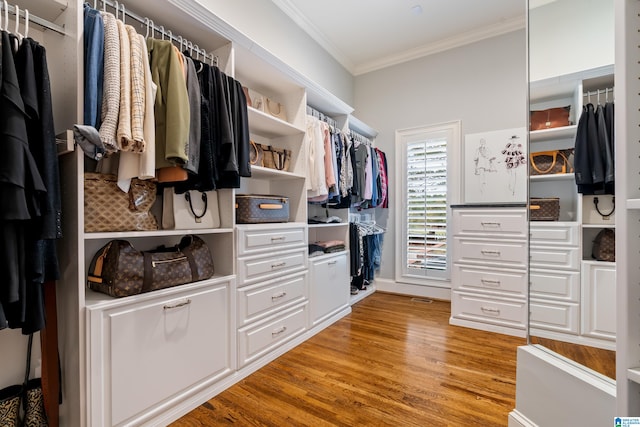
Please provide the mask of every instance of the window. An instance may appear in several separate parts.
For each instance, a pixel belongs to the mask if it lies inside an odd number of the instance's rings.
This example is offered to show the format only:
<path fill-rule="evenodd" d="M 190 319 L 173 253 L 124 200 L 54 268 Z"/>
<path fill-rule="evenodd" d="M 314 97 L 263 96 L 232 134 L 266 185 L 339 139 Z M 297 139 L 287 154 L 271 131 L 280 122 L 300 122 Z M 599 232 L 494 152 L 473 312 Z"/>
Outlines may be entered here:
<path fill-rule="evenodd" d="M 401 252 L 396 270 L 399 274 L 398 281 L 419 284 L 426 283 L 427 279 L 448 280 L 450 269 L 448 245 L 450 236 L 448 231 L 449 205 L 457 199 L 459 183 L 457 176 L 461 175 L 459 167 L 452 168 L 451 165 L 459 165 L 460 127 L 459 121 L 397 132 L 397 156 L 399 160 L 398 193 L 402 203 L 398 216 L 398 247 Z"/>

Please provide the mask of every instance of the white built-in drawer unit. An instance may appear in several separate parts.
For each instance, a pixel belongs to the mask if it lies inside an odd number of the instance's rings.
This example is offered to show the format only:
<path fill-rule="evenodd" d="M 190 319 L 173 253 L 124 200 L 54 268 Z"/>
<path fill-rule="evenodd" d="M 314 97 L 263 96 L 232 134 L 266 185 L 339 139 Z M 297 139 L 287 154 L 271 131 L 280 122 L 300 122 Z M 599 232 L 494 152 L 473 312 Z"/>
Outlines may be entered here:
<path fill-rule="evenodd" d="M 465 265 L 455 264 L 452 270 L 452 289 L 464 291 L 477 291 L 498 294 L 505 296 L 511 296 L 526 297 L 527 289 L 527 275 L 526 270 L 514 270 L 499 268 L 489 268 Z"/>
<path fill-rule="evenodd" d="M 526 300 L 522 299 L 516 299 L 489 297 L 473 293 L 454 291 L 452 294 L 452 318 L 488 323 L 511 328 L 525 330 L 527 321 L 527 307 Z"/>
<path fill-rule="evenodd" d="M 530 298 L 529 305 L 530 315 L 529 324 L 530 328 L 535 328 L 575 335 L 579 333 L 580 305 L 577 303 L 568 303 Z"/>
<path fill-rule="evenodd" d="M 273 252 L 267 254 L 238 258 L 238 287 L 261 281 L 267 280 L 287 274 L 306 269 L 307 253 L 308 249 L 305 247 L 292 250 Z"/>
<path fill-rule="evenodd" d="M 525 336 L 527 327 L 527 289 L 528 241 L 527 210 L 525 206 L 462 206 L 453 208 L 453 227 L 454 232 L 452 248 L 453 267 L 452 271 L 451 324 L 519 336 Z"/>
<path fill-rule="evenodd" d="M 305 299 L 307 295 L 307 275 L 303 273 L 286 276 L 252 285 L 242 287 L 237 289 L 238 297 L 238 326 L 244 326 L 262 317 L 270 315 L 284 307 L 301 301 Z"/>
<path fill-rule="evenodd" d="M 88 307 L 87 314 L 92 359 L 90 365 L 92 381 L 90 387 L 91 408 L 100 409 L 89 414 L 89 425 L 137 425 L 136 417 L 175 395 L 197 391 L 198 384 L 228 375 L 235 369 L 235 353 L 232 346 L 231 331 L 230 295 L 232 284 L 229 280 L 217 283 L 190 285 L 156 291 L 131 298 L 129 303 L 119 300 Z"/>
<path fill-rule="evenodd" d="M 306 331 L 308 312 L 307 313 L 308 301 L 294 306 L 279 313 L 245 327 L 239 329 L 238 340 L 238 348 L 239 368 L 251 362 L 292 338 Z"/>
<path fill-rule="evenodd" d="M 264 224 L 257 226 L 238 225 L 238 256 L 267 252 L 272 252 L 302 246 L 307 247 L 307 230 L 303 225 L 295 224 L 291 225 L 283 224 Z"/>
<path fill-rule="evenodd" d="M 454 235 L 480 235 L 484 236 L 491 235 L 498 235 L 503 237 L 518 238 L 526 238 L 527 224 L 527 210 L 522 208 L 510 209 L 475 209 L 469 208 L 467 209 L 457 209 L 453 211 L 454 219 Z"/>
<path fill-rule="evenodd" d="M 475 238 L 457 237 L 454 237 L 454 246 L 453 246 L 455 262 L 462 263 L 468 263 L 486 265 L 497 265 L 505 267 L 520 268 L 527 268 L 527 254 L 528 250 L 526 240 L 496 240 Z"/>

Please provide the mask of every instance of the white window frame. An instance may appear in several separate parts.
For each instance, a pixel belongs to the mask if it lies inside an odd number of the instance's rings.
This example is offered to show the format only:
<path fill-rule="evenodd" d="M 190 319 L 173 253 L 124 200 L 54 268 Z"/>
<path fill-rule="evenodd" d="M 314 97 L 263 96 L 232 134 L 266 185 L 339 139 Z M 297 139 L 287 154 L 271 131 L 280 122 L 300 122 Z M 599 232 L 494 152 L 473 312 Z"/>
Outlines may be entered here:
<path fill-rule="evenodd" d="M 461 122 L 457 120 L 448 122 L 423 126 L 396 131 L 396 184 L 396 196 L 398 207 L 396 215 L 396 246 L 397 250 L 396 263 L 396 282 L 403 283 L 441 287 L 449 287 L 451 267 L 451 252 L 453 240 L 451 229 L 451 211 L 450 206 L 460 202 L 462 175 L 461 137 Z M 408 229 L 405 215 L 408 210 L 407 195 L 407 177 L 405 173 L 407 169 L 407 148 L 410 143 L 435 137 L 442 136 L 443 132 L 447 138 L 447 242 L 446 271 L 422 270 L 411 270 L 407 268 L 407 252 L 404 244 L 408 241 L 407 233 Z"/>

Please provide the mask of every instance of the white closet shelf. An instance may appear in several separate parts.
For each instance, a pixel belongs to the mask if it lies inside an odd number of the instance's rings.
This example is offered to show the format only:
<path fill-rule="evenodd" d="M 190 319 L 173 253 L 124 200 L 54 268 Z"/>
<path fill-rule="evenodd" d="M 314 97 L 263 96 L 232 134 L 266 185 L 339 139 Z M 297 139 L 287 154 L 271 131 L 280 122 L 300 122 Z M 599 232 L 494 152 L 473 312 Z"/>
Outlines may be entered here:
<path fill-rule="evenodd" d="M 305 132 L 305 131 L 287 122 L 256 109 L 252 107 L 247 107 L 250 132 L 269 138 L 279 137 L 291 135 L 297 135 Z"/>
<path fill-rule="evenodd" d="M 197 290 L 201 288 L 207 288 L 218 283 L 222 283 L 236 277 L 233 275 L 215 275 L 209 279 L 152 291 L 126 297 L 112 297 L 106 294 L 91 290 L 87 288 L 85 292 L 85 302 L 87 308 L 99 308 L 104 309 L 111 308 L 164 298 L 170 298 L 177 294 L 181 294 L 186 291 L 190 291 Z"/>
<path fill-rule="evenodd" d="M 325 259 L 334 257 L 337 255 L 347 254 L 349 252 L 346 250 L 342 250 L 344 251 L 340 251 L 329 253 L 327 253 L 320 255 L 311 256 L 308 258 L 310 262 L 317 262 L 317 261 Z"/>
<path fill-rule="evenodd" d="M 537 175 L 533 175 L 529 177 L 531 181 L 552 181 L 575 180 L 575 173 L 565 173 L 563 174 L 559 174 Z"/>
<path fill-rule="evenodd" d="M 595 229 L 610 228 L 614 228 L 617 226 L 614 224 L 582 224 L 582 228 L 585 229 Z"/>
<path fill-rule="evenodd" d="M 636 367 L 632 368 L 627 369 L 627 376 L 629 380 L 634 382 L 640 384 L 640 367 Z"/>
<path fill-rule="evenodd" d="M 577 128 L 577 125 L 571 125 L 562 127 L 539 130 L 533 131 L 530 132 L 530 142 L 538 142 L 571 138 L 575 136 Z"/>
<path fill-rule="evenodd" d="M 343 222 L 341 223 L 334 223 L 322 224 L 318 224 L 312 223 L 314 224 L 308 224 L 308 228 L 312 229 L 313 228 L 332 228 L 343 227 L 347 227 L 349 226 L 349 222 Z"/>
<path fill-rule="evenodd" d="M 148 237 L 169 236 L 192 234 L 196 234 L 201 235 L 210 234 L 233 233 L 233 228 L 219 228 L 215 229 L 199 229 L 189 230 L 185 229 L 177 230 L 167 230 L 145 231 L 112 232 L 86 233 L 84 234 L 84 238 L 88 240 L 95 239 L 95 240 L 108 239 L 142 238 Z"/>
<path fill-rule="evenodd" d="M 251 178 L 264 179 L 272 180 L 283 179 L 299 178 L 303 179 L 306 177 L 303 175 L 294 173 L 286 171 L 282 171 L 275 169 L 252 165 L 251 170 L 252 175 Z"/>

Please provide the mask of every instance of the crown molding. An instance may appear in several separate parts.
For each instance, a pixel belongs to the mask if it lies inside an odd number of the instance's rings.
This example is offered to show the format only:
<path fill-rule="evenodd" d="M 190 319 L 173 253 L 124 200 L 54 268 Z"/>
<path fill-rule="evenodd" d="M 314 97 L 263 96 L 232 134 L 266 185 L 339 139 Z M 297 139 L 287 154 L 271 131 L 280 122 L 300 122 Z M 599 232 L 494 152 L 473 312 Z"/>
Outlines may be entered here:
<path fill-rule="evenodd" d="M 525 28 L 526 19 L 524 15 L 508 20 L 501 21 L 497 24 L 464 33 L 432 43 L 392 55 L 380 58 L 376 60 L 357 65 L 354 71 L 354 76 L 360 75 L 427 56 L 487 39 Z"/>
<path fill-rule="evenodd" d="M 342 51 L 325 36 L 323 32 L 318 29 L 303 13 L 288 0 L 271 0 L 278 7 L 324 49 L 352 74 L 354 74 L 355 64 L 348 58 L 346 54 Z"/>

